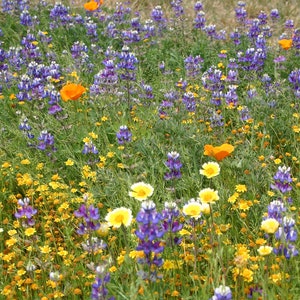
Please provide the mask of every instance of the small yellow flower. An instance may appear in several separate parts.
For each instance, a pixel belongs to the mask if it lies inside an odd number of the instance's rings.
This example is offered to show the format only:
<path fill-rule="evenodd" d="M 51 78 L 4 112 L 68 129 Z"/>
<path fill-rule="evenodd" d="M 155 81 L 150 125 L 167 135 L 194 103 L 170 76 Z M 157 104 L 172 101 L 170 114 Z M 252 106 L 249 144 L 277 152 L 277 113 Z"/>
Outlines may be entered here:
<path fill-rule="evenodd" d="M 234 204 L 238 198 L 239 197 L 239 193 L 235 192 L 232 196 L 229 197 L 227 201 L 230 203 Z"/>
<path fill-rule="evenodd" d="M 12 165 L 8 162 L 5 162 L 2 164 L 2 168 L 8 168 Z"/>
<path fill-rule="evenodd" d="M 109 272 L 112 273 L 116 271 L 117 271 L 117 270 L 116 266 L 113 266 L 109 268 Z"/>
<path fill-rule="evenodd" d="M 259 255 L 264 256 L 268 255 L 272 252 L 273 248 L 274 247 L 268 246 L 260 246 L 258 250 L 257 250 L 259 254 Z"/>
<path fill-rule="evenodd" d="M 218 191 L 216 191 L 210 188 L 205 188 L 199 192 L 199 197 L 202 203 L 206 203 L 211 204 L 215 203 L 215 201 L 219 200 Z"/>
<path fill-rule="evenodd" d="M 90 132 L 89 135 L 90 136 L 94 139 L 97 139 L 98 137 L 98 135 L 93 132 Z"/>
<path fill-rule="evenodd" d="M 17 231 L 14 229 L 10 230 L 8 232 L 9 237 L 10 236 L 12 236 L 17 234 Z"/>
<path fill-rule="evenodd" d="M 175 269 L 175 264 L 173 260 L 170 260 L 166 259 L 163 264 L 162 268 L 165 270 L 168 270 Z"/>
<path fill-rule="evenodd" d="M 131 191 L 129 192 L 129 196 L 134 198 L 137 200 L 141 201 L 145 200 L 149 197 L 152 196 L 154 190 L 152 186 L 143 182 L 139 182 L 134 184 L 131 186 Z"/>
<path fill-rule="evenodd" d="M 281 159 L 279 158 L 278 158 L 274 160 L 274 163 L 277 165 L 281 163 Z"/>
<path fill-rule="evenodd" d="M 66 166 L 73 166 L 74 165 L 74 161 L 70 159 L 68 159 L 65 163 Z"/>
<path fill-rule="evenodd" d="M 121 208 L 117 208 L 110 212 L 106 215 L 105 220 L 107 221 L 108 225 L 113 227 L 118 228 L 122 226 L 122 225 L 126 227 L 130 226 L 132 221 L 132 213 L 130 209 L 123 207 L 119 207 Z"/>
<path fill-rule="evenodd" d="M 54 174 L 51 178 L 51 180 L 56 181 L 61 179 L 58 174 Z"/>
<path fill-rule="evenodd" d="M 46 254 L 50 253 L 51 251 L 51 247 L 47 245 L 45 246 L 41 246 L 39 247 L 41 251 L 41 253 Z"/>
<path fill-rule="evenodd" d="M 246 185 L 239 184 L 235 186 L 235 190 L 240 193 L 246 192 L 247 190 L 247 189 Z"/>
<path fill-rule="evenodd" d="M 300 126 L 294 125 L 293 127 L 292 125 L 292 130 L 296 133 L 300 133 Z"/>
<path fill-rule="evenodd" d="M 28 159 L 23 159 L 22 161 L 21 159 L 21 164 L 25 165 L 29 165 L 30 164 L 30 160 Z"/>
<path fill-rule="evenodd" d="M 218 163 L 216 162 L 209 162 L 202 165 L 202 169 L 200 170 L 200 174 L 206 176 L 207 178 L 211 178 L 216 176 L 220 174 L 220 167 Z"/>
<path fill-rule="evenodd" d="M 115 153 L 113 152 L 108 152 L 106 156 L 109 158 L 110 158 L 114 157 Z"/>
<path fill-rule="evenodd" d="M 279 226 L 279 222 L 275 219 L 273 218 L 269 218 L 263 221 L 262 220 L 261 226 L 261 230 L 262 230 L 269 234 L 272 234 L 276 232 Z"/>
<path fill-rule="evenodd" d="M 25 235 L 27 236 L 31 236 L 36 233 L 36 229 L 31 227 L 27 228 L 25 231 Z"/>

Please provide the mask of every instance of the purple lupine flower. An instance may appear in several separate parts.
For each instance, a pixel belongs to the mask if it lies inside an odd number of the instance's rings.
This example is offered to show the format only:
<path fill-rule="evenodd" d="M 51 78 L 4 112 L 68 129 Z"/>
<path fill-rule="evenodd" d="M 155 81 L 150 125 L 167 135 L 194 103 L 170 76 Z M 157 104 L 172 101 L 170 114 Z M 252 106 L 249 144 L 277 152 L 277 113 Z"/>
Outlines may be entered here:
<path fill-rule="evenodd" d="M 122 41 L 123 39 L 124 44 L 130 44 L 139 42 L 141 39 L 141 38 L 138 31 L 133 29 L 128 29 L 130 30 L 122 30 L 121 35 Z"/>
<path fill-rule="evenodd" d="M 84 147 L 84 149 L 82 151 L 83 154 L 98 154 L 98 151 L 96 147 L 93 143 L 92 141 L 88 141 L 90 142 L 85 142 Z"/>
<path fill-rule="evenodd" d="M 247 19 L 247 12 L 245 8 L 246 4 L 244 1 L 240 1 L 239 0 L 238 5 L 235 9 L 235 16 L 237 21 L 241 24 L 245 24 Z"/>
<path fill-rule="evenodd" d="M 77 231 L 77 233 L 81 235 L 88 234 L 99 229 L 100 227 L 99 219 L 100 217 L 98 209 L 92 205 L 87 206 L 87 204 L 82 204 L 79 209 L 74 212 L 74 216 L 78 218 L 83 218 L 82 223 L 79 224 Z"/>
<path fill-rule="evenodd" d="M 174 234 L 178 232 L 183 228 L 183 224 L 181 223 L 180 222 L 179 217 L 180 213 L 176 203 L 174 202 L 165 202 L 164 208 L 162 211 L 163 223 L 162 225 L 167 234 L 169 234 L 169 242 L 172 247 L 173 244 L 178 245 L 179 245 L 182 239 L 175 235 L 174 237 Z"/>
<path fill-rule="evenodd" d="M 281 200 L 275 200 L 271 202 L 270 203 L 268 206 L 268 218 L 272 218 L 276 219 L 279 223 L 281 223 L 283 218 L 283 213 L 286 212 L 286 208 L 284 204 Z"/>
<path fill-rule="evenodd" d="M 260 25 L 266 25 L 267 23 L 268 15 L 263 11 L 261 11 L 258 16 L 259 22 L 260 20 Z"/>
<path fill-rule="evenodd" d="M 286 21 L 285 24 L 285 28 L 288 29 L 293 29 L 294 27 L 294 21 L 290 19 Z"/>
<path fill-rule="evenodd" d="M 187 72 L 187 76 L 192 77 L 192 78 L 197 76 L 199 74 L 202 67 L 203 60 L 200 55 L 198 55 L 194 57 L 191 55 L 184 59 L 184 62 L 185 68 Z"/>
<path fill-rule="evenodd" d="M 224 88 L 224 84 L 222 80 L 222 75 L 223 77 L 222 71 L 216 68 L 218 67 L 214 66 L 211 66 L 202 76 L 202 81 L 204 88 L 212 92 L 215 91 L 222 91 Z"/>
<path fill-rule="evenodd" d="M 97 42 L 98 41 L 97 24 L 98 23 L 95 23 L 92 19 L 88 19 L 85 23 L 86 31 L 87 31 L 87 35 L 91 37 L 91 39 L 93 42 Z"/>
<path fill-rule="evenodd" d="M 197 12 L 201 11 L 202 9 L 203 11 L 203 4 L 199 1 L 197 1 L 194 5 L 194 10 Z"/>
<path fill-rule="evenodd" d="M 165 180 L 167 180 L 180 179 L 182 175 L 181 174 L 180 169 L 182 168 L 182 164 L 180 160 L 180 156 L 178 152 L 172 151 L 167 154 L 167 160 L 165 163 L 165 164 L 169 169 L 169 171 L 164 175 Z"/>
<path fill-rule="evenodd" d="M 271 184 L 271 189 L 280 191 L 283 195 L 284 194 L 292 190 L 292 187 L 291 183 L 293 182 L 290 172 L 290 168 L 285 166 L 280 166 L 277 171 L 273 178 L 275 183 Z"/>
<path fill-rule="evenodd" d="M 224 123 L 222 114 L 218 113 L 214 111 L 209 111 L 211 112 L 211 116 L 209 118 L 210 122 L 210 126 L 211 128 L 220 127 L 224 126 Z"/>
<path fill-rule="evenodd" d="M 287 217 L 285 216 L 282 220 L 281 225 L 278 229 L 275 234 L 275 238 L 278 240 L 284 241 L 287 242 L 294 242 L 297 240 L 298 236 L 297 230 L 295 228 L 295 220 L 291 217 Z"/>
<path fill-rule="evenodd" d="M 35 221 L 33 217 L 37 212 L 37 211 L 34 207 L 30 205 L 30 199 L 26 197 L 27 198 L 21 199 L 19 199 L 18 202 L 19 207 L 17 211 L 14 215 L 17 219 L 22 219 L 22 226 L 25 227 L 30 227 L 34 225 L 35 223 Z"/>
<path fill-rule="evenodd" d="M 181 17 L 184 13 L 184 9 L 182 5 L 180 4 L 182 4 L 182 0 L 172 0 L 174 1 L 170 1 L 172 2 L 170 3 L 176 18 L 177 19 Z"/>
<path fill-rule="evenodd" d="M 250 119 L 251 119 L 251 118 L 248 107 L 247 106 L 243 106 L 238 110 L 239 112 L 241 122 L 242 121 L 246 121 Z"/>
<path fill-rule="evenodd" d="M 183 97 L 182 98 L 182 102 L 185 106 L 186 110 L 190 112 L 194 112 L 196 109 L 196 102 L 195 98 L 194 93 L 189 91 L 189 92 L 184 93 Z"/>
<path fill-rule="evenodd" d="M 222 285 L 216 288 L 215 288 L 213 297 L 209 300 L 231 300 L 232 298 L 232 294 L 231 289 L 227 286 Z"/>
<path fill-rule="evenodd" d="M 158 110 L 160 116 L 164 116 L 162 118 L 167 116 L 167 111 L 165 110 L 170 110 L 169 109 L 174 106 L 174 102 L 179 99 L 179 96 L 177 92 L 175 91 L 171 91 L 164 94 L 164 98 L 162 102 L 161 101 L 160 106 Z"/>
<path fill-rule="evenodd" d="M 293 85 L 294 93 L 296 97 L 300 98 L 300 69 L 295 69 L 290 73 L 288 78 L 290 83 Z"/>
<path fill-rule="evenodd" d="M 298 28 L 294 30 L 294 33 L 292 39 L 293 43 L 293 47 L 297 49 L 298 50 L 300 50 L 300 28 Z"/>
<path fill-rule="evenodd" d="M 142 98 L 148 99 L 152 99 L 154 98 L 153 91 L 152 87 L 148 84 L 146 84 L 142 82 L 141 85 L 140 85 L 143 91 L 143 93 L 139 94 L 139 97 Z"/>
<path fill-rule="evenodd" d="M 113 300 L 116 298 L 114 297 L 110 297 L 108 294 L 108 290 L 106 287 L 107 283 L 109 283 L 110 279 L 110 274 L 108 273 L 107 272 L 103 278 L 99 277 L 96 277 L 95 281 L 92 285 L 91 299 L 94 300 Z"/>
<path fill-rule="evenodd" d="M 104 65 L 104 69 L 95 75 L 94 76 L 94 82 L 90 88 L 90 94 L 94 96 L 105 93 L 116 93 L 117 89 L 116 86 L 118 82 L 118 75 L 116 71 L 113 54 L 112 53 L 112 59 L 110 58 L 111 54 L 110 55 L 108 51 L 107 53 L 108 57 L 102 62 Z"/>
<path fill-rule="evenodd" d="M 280 198 L 274 201 L 272 201 L 268 207 L 268 217 L 274 218 L 279 222 L 280 226 L 275 233 L 275 237 L 277 241 L 276 246 L 272 251 L 277 255 L 284 255 L 286 259 L 290 259 L 291 257 L 298 256 L 299 252 L 294 243 L 298 240 L 298 233 L 295 227 L 296 223 L 295 219 L 290 215 L 286 215 L 287 208 L 286 206 L 292 203 L 292 199 L 287 196 L 285 202 Z M 284 166 L 278 168 L 278 170 L 274 176 L 274 184 L 271 184 L 271 188 L 275 190 L 279 190 L 283 194 L 288 192 L 292 190 L 291 184 L 292 180 L 290 172 L 290 168 Z"/>
<path fill-rule="evenodd" d="M 69 7 L 64 6 L 62 3 L 56 3 L 50 12 L 50 19 L 51 21 L 49 25 L 50 25 L 50 29 L 59 28 L 57 27 L 64 26 L 71 26 L 71 24 L 72 16 L 70 16 L 69 11 Z"/>
<path fill-rule="evenodd" d="M 118 70 L 119 68 L 120 74 L 120 79 L 122 80 L 131 81 L 135 81 L 136 79 L 136 65 L 139 62 L 135 55 L 129 51 L 129 47 L 125 45 L 122 49 L 122 52 L 118 55 L 119 59 L 119 63 L 117 65 Z"/>
<path fill-rule="evenodd" d="M 27 119 L 24 115 L 19 125 L 19 129 L 22 130 L 25 135 L 30 139 L 34 138 L 34 136 L 31 132 L 31 128 L 32 129 L 28 122 L 28 117 Z"/>
<path fill-rule="evenodd" d="M 155 6 L 151 13 L 151 18 L 158 29 L 158 33 L 161 33 L 163 29 L 167 28 L 166 27 L 167 20 L 166 19 L 164 16 L 164 14 L 161 6 Z"/>
<path fill-rule="evenodd" d="M 247 35 L 251 40 L 255 40 L 261 32 L 260 24 L 260 20 L 258 19 L 253 19 L 251 23 L 251 25 L 248 31 Z"/>
<path fill-rule="evenodd" d="M 120 126 L 119 130 L 116 135 L 118 142 L 119 145 L 122 145 L 126 143 L 131 142 L 132 138 L 132 134 L 129 129 L 126 125 L 121 125 L 123 126 Z"/>
<path fill-rule="evenodd" d="M 57 151 L 57 149 L 58 148 L 54 147 L 54 136 L 46 130 L 42 130 L 44 131 L 41 131 L 39 138 L 38 136 L 39 144 L 37 145 L 37 149 L 44 151 L 46 151 L 48 156 L 50 156 L 52 153 L 53 152 Z"/>
<path fill-rule="evenodd" d="M 163 216 L 156 210 L 156 206 L 153 201 L 149 200 L 142 202 L 140 210 L 137 215 L 136 220 L 138 224 L 138 227 L 135 233 L 139 240 L 138 247 L 137 245 L 136 250 L 145 252 L 144 253 L 146 257 L 139 259 L 138 263 L 143 265 L 152 266 L 151 271 L 142 271 L 138 274 L 144 279 L 149 279 L 155 281 L 158 277 L 156 270 L 157 269 L 153 269 L 153 266 L 159 267 L 163 265 L 163 260 L 160 256 L 164 249 L 164 247 L 161 242 L 161 238 L 165 235 L 165 231 L 162 225 Z"/>
<path fill-rule="evenodd" d="M 279 20 L 280 16 L 278 9 L 272 9 L 270 13 L 270 18 L 271 18 L 273 22 L 275 22 Z"/>
<path fill-rule="evenodd" d="M 148 39 L 155 36 L 156 34 L 156 29 L 154 23 L 154 21 L 152 20 L 146 20 L 144 26 L 143 24 L 142 30 L 144 33 L 144 39 Z"/>
<path fill-rule="evenodd" d="M 202 29 L 202 31 L 205 27 L 206 23 L 205 13 L 202 11 L 198 11 L 195 18 L 194 19 L 194 28 L 198 29 Z"/>
<path fill-rule="evenodd" d="M 30 14 L 27 10 L 24 10 L 20 15 L 20 24 L 24 26 L 32 26 L 33 24 L 32 18 Z"/>
<path fill-rule="evenodd" d="M 230 85 L 229 84 L 227 93 L 224 95 L 226 104 L 229 106 L 231 106 L 236 107 L 238 103 L 238 96 L 236 90 L 237 90 L 237 86 L 233 85 Z"/>
<path fill-rule="evenodd" d="M 237 83 L 238 81 L 238 71 L 234 69 L 229 69 L 226 77 L 226 81 L 233 84 L 233 83 Z"/>

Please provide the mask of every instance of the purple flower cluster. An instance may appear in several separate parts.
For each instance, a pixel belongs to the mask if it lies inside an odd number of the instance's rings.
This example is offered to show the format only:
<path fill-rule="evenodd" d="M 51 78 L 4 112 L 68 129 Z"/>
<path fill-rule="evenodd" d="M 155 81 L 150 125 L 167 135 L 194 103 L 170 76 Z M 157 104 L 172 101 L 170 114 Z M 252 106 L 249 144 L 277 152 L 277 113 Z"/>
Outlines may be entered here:
<path fill-rule="evenodd" d="M 33 217 L 37 212 L 37 211 L 34 207 L 30 205 L 30 200 L 29 198 L 25 198 L 23 199 L 19 199 L 18 202 L 19 207 L 17 211 L 14 215 L 17 219 L 22 219 L 22 226 L 25 227 L 30 227 L 34 225 L 35 223 L 35 221 Z"/>
<path fill-rule="evenodd" d="M 288 213 L 288 205 L 293 202 L 291 198 L 285 196 L 285 202 L 281 197 L 271 202 L 268 206 L 268 214 L 267 218 L 272 218 L 276 219 L 280 223 L 279 227 L 275 233 L 275 238 L 278 242 L 276 248 L 273 249 L 273 252 L 277 255 L 284 255 L 288 259 L 294 256 L 298 256 L 299 252 L 295 245 L 296 240 L 297 242 L 298 236 L 297 229 L 295 228 L 296 222 L 294 218 Z M 271 188 L 278 191 L 283 194 L 289 193 L 292 189 L 291 184 L 292 180 L 290 172 L 290 168 L 284 166 L 278 168 L 278 170 L 273 178 L 274 180 L 274 184 L 271 184 Z"/>
<path fill-rule="evenodd" d="M 290 73 L 288 78 L 290 83 L 292 84 L 295 96 L 298 98 L 300 98 L 300 69 L 295 69 Z"/>
<path fill-rule="evenodd" d="M 203 60 L 200 55 L 198 55 L 194 57 L 191 55 L 184 59 L 184 63 L 187 74 L 187 76 L 193 78 L 197 76 L 200 72 L 202 67 Z"/>
<path fill-rule="evenodd" d="M 90 142 L 85 142 L 84 147 L 84 149 L 82 151 L 83 154 L 98 154 L 98 150 L 95 145 L 94 145 L 92 141 L 88 141 Z"/>
<path fill-rule="evenodd" d="M 229 300 L 233 299 L 231 289 L 227 286 L 222 285 L 216 288 L 215 288 L 213 297 L 209 299 L 212 300 Z"/>
<path fill-rule="evenodd" d="M 106 286 L 109 282 L 110 280 L 110 274 L 108 273 L 106 273 L 104 277 L 96 277 L 95 281 L 92 285 L 91 299 L 94 300 L 113 300 L 116 298 L 114 297 L 110 297 L 108 294 L 108 290 Z"/>
<path fill-rule="evenodd" d="M 31 132 L 32 129 L 28 122 L 28 118 L 27 118 L 24 116 L 23 116 L 21 121 L 19 125 L 19 128 L 24 134 L 25 135 L 30 139 L 34 138 L 34 136 Z"/>
<path fill-rule="evenodd" d="M 195 98 L 194 93 L 189 91 L 189 92 L 184 93 L 182 98 L 182 102 L 185 106 L 186 110 L 190 112 L 194 112 L 196 109 L 196 102 Z"/>
<path fill-rule="evenodd" d="M 292 178 L 290 172 L 290 168 L 289 168 L 285 166 L 281 166 L 283 167 L 279 167 L 276 173 L 273 178 L 274 179 L 274 183 L 270 185 L 273 190 L 277 190 L 283 194 L 284 194 L 292 190 L 292 187 L 291 182 L 292 184 Z"/>
<path fill-rule="evenodd" d="M 212 94 L 211 103 L 217 106 L 221 105 L 221 100 L 223 96 L 222 90 L 223 92 L 224 88 L 224 82 L 222 79 L 223 75 L 222 71 L 218 69 L 214 66 L 212 66 L 204 73 L 202 77 L 202 81 L 204 88 L 212 92 Z"/>
<path fill-rule="evenodd" d="M 50 156 L 51 156 L 52 153 L 57 151 L 57 149 L 54 145 L 54 136 L 46 130 L 43 130 L 38 138 L 39 142 L 40 141 L 37 146 L 37 149 L 44 151 L 46 151 L 47 155 Z"/>
<path fill-rule="evenodd" d="M 87 206 L 87 204 L 82 204 L 79 209 L 74 212 L 74 216 L 78 218 L 83 218 L 82 223 L 79 224 L 77 231 L 77 233 L 81 235 L 88 234 L 89 234 L 94 231 L 99 229 L 100 227 L 99 219 L 100 217 L 98 209 L 92 205 Z"/>
<path fill-rule="evenodd" d="M 69 13 L 69 7 L 67 7 L 61 3 L 56 3 L 50 12 L 50 21 L 51 19 L 50 25 L 50 29 L 58 28 L 60 26 L 70 26 L 72 20 L 72 16 Z"/>
<path fill-rule="evenodd" d="M 139 274 L 143 279 L 148 279 L 154 281 L 158 278 L 158 275 L 155 267 L 159 267 L 163 265 L 163 260 L 160 256 L 164 249 L 160 239 L 164 236 L 165 232 L 162 223 L 163 218 L 161 214 L 157 212 L 155 202 L 149 200 L 142 202 L 141 208 L 137 215 L 136 220 L 138 224 L 138 227 L 135 233 L 139 240 L 138 247 L 137 245 L 136 250 L 144 252 L 145 257 L 138 260 L 139 263 L 146 266 L 151 267 L 151 271 L 140 271 Z"/>
<path fill-rule="evenodd" d="M 118 75 L 116 71 L 115 61 L 114 63 L 116 53 L 113 53 L 109 48 L 106 52 L 106 57 L 103 61 L 104 69 L 99 72 L 95 75 L 94 76 L 94 82 L 90 88 L 90 93 L 92 96 L 96 96 L 100 94 L 107 93 L 115 94 L 117 90 L 118 90 L 116 86 L 118 82 Z"/>
<path fill-rule="evenodd" d="M 132 134 L 128 127 L 125 125 L 121 125 L 123 126 L 120 126 L 119 130 L 116 135 L 118 142 L 119 145 L 122 145 L 126 143 L 131 142 L 132 136 Z"/>
<path fill-rule="evenodd" d="M 138 62 L 138 60 L 134 54 L 129 51 L 129 47 L 125 45 L 122 49 L 121 53 L 119 53 L 118 58 L 119 56 L 119 61 L 117 65 L 117 67 L 120 73 L 119 75 L 121 80 L 130 81 L 135 81 L 136 79 L 136 66 Z"/>
<path fill-rule="evenodd" d="M 180 222 L 179 218 L 180 214 L 179 210 L 175 202 L 165 202 L 164 208 L 162 211 L 163 222 L 162 224 L 165 231 L 168 236 L 167 243 L 167 244 L 174 245 L 179 245 L 182 239 L 175 235 L 178 232 L 183 228 L 183 224 L 181 223 Z"/>
<path fill-rule="evenodd" d="M 169 171 L 164 175 L 165 180 L 169 180 L 180 179 L 182 175 L 180 171 L 181 167 L 182 169 L 182 164 L 180 160 L 180 156 L 178 152 L 172 151 L 167 154 L 167 160 L 165 163 L 165 164 L 169 169 Z"/>
<path fill-rule="evenodd" d="M 163 118 L 168 116 L 168 112 L 174 105 L 175 101 L 179 99 L 179 94 L 175 91 L 170 91 L 164 94 L 164 98 L 160 104 L 158 111 L 161 118 L 163 119 Z"/>

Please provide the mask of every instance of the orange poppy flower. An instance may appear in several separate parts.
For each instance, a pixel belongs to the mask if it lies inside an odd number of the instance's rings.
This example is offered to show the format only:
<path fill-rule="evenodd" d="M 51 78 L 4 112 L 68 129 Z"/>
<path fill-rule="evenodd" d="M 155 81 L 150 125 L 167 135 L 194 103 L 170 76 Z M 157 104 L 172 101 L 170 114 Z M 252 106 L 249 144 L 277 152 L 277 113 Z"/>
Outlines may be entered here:
<path fill-rule="evenodd" d="M 220 146 L 217 146 L 215 147 L 211 145 L 205 145 L 204 148 L 204 155 L 211 156 L 209 157 L 214 157 L 216 160 L 220 161 L 222 160 L 231 154 L 234 150 L 234 146 L 225 143 Z"/>
<path fill-rule="evenodd" d="M 287 50 L 291 48 L 292 46 L 292 41 L 293 43 L 292 39 L 282 39 L 278 41 L 279 45 L 283 48 L 281 49 Z"/>
<path fill-rule="evenodd" d="M 84 8 L 89 11 L 94 11 L 98 9 L 98 8 L 103 2 L 102 0 L 100 1 L 92 1 L 94 0 L 90 1 L 84 4 Z"/>
<path fill-rule="evenodd" d="M 64 86 L 63 87 L 60 91 L 60 94 L 62 98 L 62 100 L 66 102 L 70 100 L 76 100 L 80 98 L 81 96 L 86 90 L 84 87 L 79 84 L 78 84 L 71 83 Z"/>

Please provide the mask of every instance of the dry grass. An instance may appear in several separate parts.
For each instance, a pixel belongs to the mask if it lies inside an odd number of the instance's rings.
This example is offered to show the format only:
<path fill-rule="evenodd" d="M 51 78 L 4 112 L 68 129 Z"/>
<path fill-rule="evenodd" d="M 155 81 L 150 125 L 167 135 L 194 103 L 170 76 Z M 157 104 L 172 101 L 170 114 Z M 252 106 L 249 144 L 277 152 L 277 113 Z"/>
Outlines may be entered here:
<path fill-rule="evenodd" d="M 290 0 L 286 1 L 282 0 L 246 0 L 246 7 L 249 17 L 252 18 L 256 17 L 259 12 L 262 11 L 269 13 L 272 9 L 277 8 L 281 14 L 283 23 L 288 19 L 294 20 L 296 26 L 300 26 L 300 9 L 299 0 Z M 202 0 L 207 18 L 209 23 L 215 23 L 220 28 L 232 28 L 234 25 L 234 10 L 237 4 L 238 0 Z M 149 18 L 151 10 L 156 6 L 159 5 L 163 7 L 165 12 L 167 13 L 171 11 L 170 4 L 172 0 L 131 0 L 132 6 L 133 8 L 141 12 L 142 16 Z M 196 1 L 187 0 L 183 0 L 183 6 L 185 7 L 186 15 L 193 19 L 194 13 L 193 7 Z M 118 2 L 124 2 L 126 1 L 114 0 L 104 0 L 104 5 L 110 7 L 114 8 Z M 81 6 L 88 1 L 80 0 L 72 0 L 71 3 L 76 6 Z"/>

